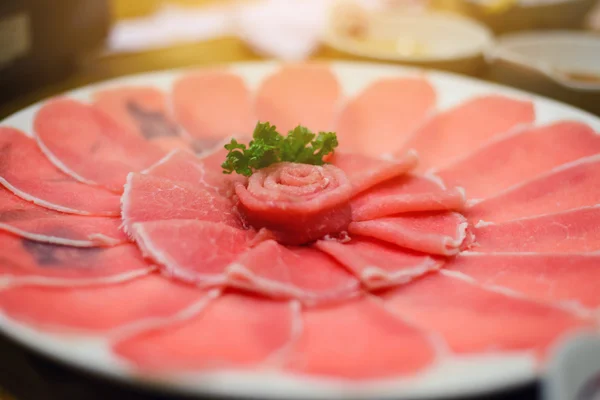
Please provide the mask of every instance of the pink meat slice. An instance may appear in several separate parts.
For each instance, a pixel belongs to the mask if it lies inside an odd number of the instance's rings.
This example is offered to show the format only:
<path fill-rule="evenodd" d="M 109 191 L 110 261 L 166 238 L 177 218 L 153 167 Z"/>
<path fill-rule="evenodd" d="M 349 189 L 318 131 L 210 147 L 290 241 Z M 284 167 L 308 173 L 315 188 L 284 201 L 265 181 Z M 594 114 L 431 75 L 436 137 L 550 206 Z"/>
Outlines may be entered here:
<path fill-rule="evenodd" d="M 353 380 L 360 379 L 388 378 L 414 375 L 432 364 L 437 356 L 429 337 L 397 316 L 386 310 L 380 302 L 365 296 L 332 306 L 305 309 L 302 313 L 302 333 L 292 345 L 287 358 L 285 369 L 297 374 Z"/>
<path fill-rule="evenodd" d="M 35 135 L 41 149 L 53 164 L 67 174 L 84 183 L 103 186 L 117 193 L 121 193 L 128 173 L 145 169 L 164 156 L 164 151 L 125 129 L 115 122 L 108 116 L 94 107 L 69 99 L 56 99 L 45 104 L 36 115 L 34 123 Z"/>
<path fill-rule="evenodd" d="M 258 90 L 255 102 L 255 110 L 260 121 L 267 121 L 276 126 L 280 132 L 285 133 L 299 125 L 303 125 L 316 132 L 333 130 L 334 119 L 341 94 L 340 86 L 334 74 L 327 65 L 290 65 L 283 67 L 264 81 Z"/>
<path fill-rule="evenodd" d="M 410 213 L 368 221 L 352 222 L 349 226 L 349 233 L 366 236 L 392 243 L 405 248 L 430 254 L 447 255 L 457 254 L 468 237 L 468 222 L 461 214 L 454 212 L 434 212 L 430 213 Z"/>
<path fill-rule="evenodd" d="M 362 192 L 380 183 L 395 177 L 403 175 L 415 168 L 418 163 L 418 157 L 416 153 L 410 151 L 405 154 L 396 158 L 382 158 L 372 157 L 354 153 L 350 153 L 336 152 L 329 161 L 331 163 L 344 171 L 353 186 L 355 194 Z"/>
<path fill-rule="evenodd" d="M 491 197 L 515 185 L 536 177 L 562 164 L 600 153 L 600 136 L 588 126 L 579 122 L 563 121 L 543 126 L 525 129 L 503 136 L 475 151 L 459 161 L 440 171 L 438 175 L 450 186 L 460 186 L 465 189 L 469 199 L 479 199 Z"/>
<path fill-rule="evenodd" d="M 0 183 L 11 192 L 21 198 L 32 202 L 40 206 L 54 210 L 73 214 L 111 216 L 120 216 L 120 199 L 118 195 L 104 189 L 83 184 L 66 175 L 52 165 L 40 150 L 34 140 L 28 137 L 20 131 L 7 127 L 0 127 Z"/>
<path fill-rule="evenodd" d="M 413 174 L 407 174 L 386 181 L 356 196 L 352 201 L 352 216 L 354 221 L 368 220 L 407 212 L 453 210 L 461 210 L 466 202 L 465 191 L 458 187 L 447 189 L 436 176 L 421 176 Z"/>
<path fill-rule="evenodd" d="M 0 231 L 5 231 L 32 240 L 48 243 L 67 245 L 82 247 L 111 246 L 128 241 L 127 237 L 120 228 L 121 222 L 120 218 L 83 216 L 62 213 L 37 206 L 16 196 L 0 187 Z"/>
<path fill-rule="evenodd" d="M 189 148 L 187 137 L 170 115 L 169 106 L 165 93 L 153 87 L 145 87 L 123 86 L 97 91 L 94 95 L 94 105 L 111 117 L 118 123 L 130 131 L 166 150 L 182 148 Z"/>
<path fill-rule="evenodd" d="M 162 220 L 150 222 L 137 223 L 132 226 L 132 234 L 145 256 L 157 263 L 167 275 L 186 281 L 196 283 L 204 286 L 225 284 L 225 270 L 231 264 L 248 248 L 249 232 L 233 228 L 224 224 L 193 220 Z"/>
<path fill-rule="evenodd" d="M 205 143 L 200 150 L 204 150 L 212 148 L 223 139 L 229 136 L 243 134 L 249 134 L 253 130 L 256 120 L 253 115 L 250 94 L 241 77 L 228 72 L 212 70 L 189 73 L 179 78 L 173 86 L 172 99 L 174 113 L 176 118 L 189 135 L 199 140 L 199 144 Z"/>
<path fill-rule="evenodd" d="M 446 265 L 445 269 L 458 271 L 469 276 L 486 285 L 495 285 L 513 290 L 527 296 L 540 301 L 567 304 L 573 304 L 592 309 L 600 308 L 600 297 L 597 284 L 600 280 L 600 255 L 596 254 L 527 253 L 523 254 L 504 254 L 464 252 Z"/>
<path fill-rule="evenodd" d="M 199 185 L 195 185 L 137 173 L 133 173 L 128 176 L 125 191 L 122 197 L 122 218 L 126 232 L 130 233 L 131 227 L 134 223 L 141 222 L 177 219 L 192 219 L 215 222 L 220 222 L 238 228 L 243 227 L 232 200 L 208 188 Z"/>
<path fill-rule="evenodd" d="M 49 244 L 18 237 L 14 235 L 0 232 L 0 280 L 7 278 L 10 283 L 34 283 L 71 285 L 102 281 L 106 282 L 124 279 L 128 277 L 145 274 L 154 268 L 143 259 L 136 245 L 130 244 L 125 244 L 112 247 L 104 247 L 86 248 Z"/>
<path fill-rule="evenodd" d="M 0 291 L 0 309 L 10 317 L 24 323 L 55 331 L 109 332 L 132 327 L 136 324 L 154 322 L 175 317 L 178 313 L 202 299 L 207 294 L 196 287 L 185 285 L 178 282 L 166 279 L 157 274 L 151 274 L 146 276 L 114 284 L 83 287 L 53 287 L 21 286 Z"/>
<path fill-rule="evenodd" d="M 228 270 L 229 284 L 273 297 L 289 297 L 298 299 L 306 303 L 311 303 L 323 301 L 339 300 L 356 294 L 359 288 L 359 282 L 337 262 L 326 254 L 314 248 L 309 247 L 283 246 L 273 240 L 266 240 L 240 256 Z"/>
<path fill-rule="evenodd" d="M 522 124 L 527 124 L 533 122 L 535 118 L 533 103 L 500 96 L 486 96 L 471 100 L 445 112 L 436 115 L 420 128 L 405 145 L 404 149 L 414 149 L 422 156 L 417 170 L 423 172 L 433 168 L 437 169 L 442 168 L 464 155 L 484 144 L 498 135 L 506 132 Z"/>
<path fill-rule="evenodd" d="M 596 184 L 600 181 L 600 156 L 593 156 L 580 159 L 571 163 L 565 164 L 535 178 L 534 179 L 512 187 L 508 190 L 474 205 L 468 209 L 467 217 L 474 222 L 481 220 L 499 223 L 516 219 L 560 212 L 587 206 L 592 206 L 600 203 L 600 185 Z"/>
<path fill-rule="evenodd" d="M 282 302 L 230 292 L 212 301 L 202 310 L 191 318 L 166 327 L 152 330 L 125 339 L 115 344 L 113 350 L 120 356 L 144 370 L 164 371 L 187 370 L 210 370 L 227 368 L 246 369 L 270 363 L 290 341 L 294 334 L 295 309 L 289 302 Z"/>
<path fill-rule="evenodd" d="M 372 84 L 346 104 L 339 118 L 337 129 L 338 136 L 340 140 L 340 149 L 372 156 L 379 156 L 385 154 L 390 154 L 401 147 L 413 132 L 434 109 L 436 102 L 436 95 L 435 90 L 427 80 L 422 78 L 386 78 Z"/>
<path fill-rule="evenodd" d="M 600 207 L 586 207 L 559 213 L 520 219 L 502 223 L 481 223 L 475 226 L 474 233 L 476 242 L 472 250 L 480 252 L 566 252 L 571 253 L 590 252 L 600 250 Z"/>
<path fill-rule="evenodd" d="M 440 333 L 451 350 L 457 354 L 492 353 L 504 351 L 531 350 L 541 354 L 560 337 L 577 329 L 584 328 L 588 322 L 562 309 L 488 290 L 470 282 L 440 273 L 434 273 L 384 294 L 385 304 L 393 311 L 426 329 Z"/>
<path fill-rule="evenodd" d="M 430 271 L 438 269 L 443 265 L 442 259 L 396 246 L 392 244 L 367 237 L 353 236 L 349 242 L 343 243 L 332 240 L 323 240 L 316 242 L 315 246 L 322 251 L 330 255 L 347 268 L 369 289 L 375 289 L 403 284 L 411 281 L 415 278 Z"/>

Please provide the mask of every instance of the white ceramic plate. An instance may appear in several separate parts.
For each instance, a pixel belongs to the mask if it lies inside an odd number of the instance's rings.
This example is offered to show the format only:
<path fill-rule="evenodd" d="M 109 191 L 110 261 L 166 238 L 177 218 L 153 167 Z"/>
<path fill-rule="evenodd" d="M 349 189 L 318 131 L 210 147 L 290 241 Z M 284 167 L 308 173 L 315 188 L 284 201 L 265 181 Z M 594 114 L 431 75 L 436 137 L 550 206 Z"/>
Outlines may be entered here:
<path fill-rule="evenodd" d="M 206 374 L 192 374 L 148 379 L 135 374 L 122 362 L 110 354 L 107 344 L 102 338 L 94 337 L 52 335 L 31 329 L 0 314 L 0 329 L 9 336 L 26 346 L 53 358 L 91 372 L 133 383 L 161 387 L 180 392 L 200 394 L 250 396 L 254 398 L 288 398 L 292 397 L 315 398 L 383 398 L 388 397 L 437 398 L 489 392 L 527 383 L 539 378 L 543 372 L 536 369 L 530 354 L 520 353 L 459 358 L 435 366 L 426 373 L 407 380 L 389 380 L 360 385 L 313 379 L 298 378 L 261 372 L 252 373 L 226 372 Z M 332 68 L 337 75 L 346 95 L 353 95 L 371 82 L 382 77 L 418 75 L 425 74 L 438 91 L 438 109 L 447 109 L 475 96 L 492 93 L 530 99 L 534 102 L 537 115 L 537 125 L 563 119 L 579 120 L 592 126 L 595 130 L 600 131 L 600 118 L 556 102 L 511 89 L 445 73 L 427 72 L 393 66 L 364 63 L 333 63 Z M 169 91 L 172 81 L 184 71 L 168 71 L 127 77 L 79 89 L 64 95 L 85 101 L 90 100 L 90 94 L 100 87 L 143 84 Z M 231 64 L 230 69 L 243 77 L 251 88 L 256 88 L 263 78 L 278 66 L 274 63 Z M 36 104 L 4 120 L 2 124 L 13 126 L 31 133 L 33 118 L 40 105 Z"/>

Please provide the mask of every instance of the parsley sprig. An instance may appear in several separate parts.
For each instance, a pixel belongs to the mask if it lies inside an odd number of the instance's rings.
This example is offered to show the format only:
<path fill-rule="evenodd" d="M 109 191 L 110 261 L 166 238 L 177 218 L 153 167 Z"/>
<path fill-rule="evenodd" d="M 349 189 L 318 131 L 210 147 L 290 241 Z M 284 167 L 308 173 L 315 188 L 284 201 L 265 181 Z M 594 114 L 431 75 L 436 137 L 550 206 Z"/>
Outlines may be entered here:
<path fill-rule="evenodd" d="M 334 151 L 338 144 L 337 135 L 333 132 L 320 132 L 316 135 L 307 128 L 300 125 L 288 132 L 287 136 L 281 135 L 274 126 L 267 122 L 258 122 L 253 133 L 253 139 L 247 146 L 233 139 L 225 147 L 228 153 L 222 167 L 225 174 L 237 173 L 248 177 L 255 171 L 278 162 L 292 162 L 316 165 L 324 164 L 323 158 Z"/>

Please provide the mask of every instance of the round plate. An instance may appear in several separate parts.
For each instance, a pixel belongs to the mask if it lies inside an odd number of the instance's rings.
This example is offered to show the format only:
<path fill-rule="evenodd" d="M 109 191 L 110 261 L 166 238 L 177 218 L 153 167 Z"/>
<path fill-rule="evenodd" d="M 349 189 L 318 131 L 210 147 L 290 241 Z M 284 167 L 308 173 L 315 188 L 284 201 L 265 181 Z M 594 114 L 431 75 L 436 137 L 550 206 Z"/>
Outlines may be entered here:
<path fill-rule="evenodd" d="M 437 364 L 425 373 L 403 381 L 389 380 L 360 384 L 292 377 L 288 375 L 259 372 L 248 373 L 228 372 L 152 377 L 143 377 L 136 374 L 109 352 L 107 342 L 101 338 L 82 336 L 60 336 L 31 329 L 0 314 L 0 328 L 4 333 L 28 347 L 76 367 L 131 383 L 140 384 L 186 393 L 235 396 L 259 398 L 365 398 L 384 397 L 439 398 L 486 393 L 531 382 L 540 377 L 542 372 L 535 367 L 532 355 L 523 353 L 464 357 Z M 371 82 L 382 77 L 426 75 L 438 93 L 438 110 L 447 109 L 474 97 L 486 94 L 499 94 L 533 101 L 537 116 L 536 125 L 565 119 L 582 121 L 600 132 L 600 119 L 592 115 L 569 106 L 512 89 L 450 74 L 368 63 L 331 63 L 332 69 L 337 76 L 346 96 L 354 95 Z M 79 89 L 65 94 L 66 96 L 88 102 L 93 92 L 100 88 L 123 85 L 139 85 L 152 86 L 168 91 L 173 81 L 185 71 L 178 70 L 126 77 Z M 256 88 L 264 78 L 279 66 L 275 63 L 230 64 L 229 69 L 243 77 L 251 89 Z M 30 133 L 34 116 L 41 104 L 36 104 L 5 119 L 1 124 L 9 125 Z"/>

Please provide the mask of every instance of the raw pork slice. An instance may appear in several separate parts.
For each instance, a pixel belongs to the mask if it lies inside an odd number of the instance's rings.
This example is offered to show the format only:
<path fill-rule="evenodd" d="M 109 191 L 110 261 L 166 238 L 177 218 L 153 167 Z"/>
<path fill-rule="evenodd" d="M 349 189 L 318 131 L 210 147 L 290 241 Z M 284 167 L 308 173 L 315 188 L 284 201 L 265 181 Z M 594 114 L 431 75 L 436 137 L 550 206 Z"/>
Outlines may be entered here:
<path fill-rule="evenodd" d="M 37 242 L 0 232 L 0 282 L 17 283 L 32 283 L 73 285 L 74 284 L 86 284 L 100 281 L 111 282 L 146 273 L 155 268 L 144 261 L 138 248 L 133 244 L 127 244 L 111 247 L 82 248 Z"/>
<path fill-rule="evenodd" d="M 286 133 L 300 124 L 315 132 L 333 130 L 334 119 L 341 94 L 340 86 L 335 76 L 326 65 L 291 65 L 284 67 L 266 79 L 259 88 L 255 101 L 255 108 L 259 121 L 268 121 L 273 125 L 277 126 L 279 132 Z"/>
<path fill-rule="evenodd" d="M 126 86 L 102 90 L 94 93 L 94 105 L 104 112 L 127 129 L 149 141 L 167 150 L 178 148 L 188 148 L 187 136 L 170 116 L 169 107 L 166 95 L 161 91 L 155 88 Z"/>
<path fill-rule="evenodd" d="M 487 96 L 468 101 L 450 110 L 436 115 L 416 132 L 404 147 L 406 149 L 414 149 L 420 154 L 421 159 L 417 170 L 423 172 L 433 168 L 438 169 L 444 167 L 456 159 L 477 148 L 496 136 L 516 127 L 519 125 L 533 122 L 535 118 L 534 106 L 531 102 L 512 99 L 501 96 Z"/>
<path fill-rule="evenodd" d="M 340 149 L 347 151 L 374 156 L 392 153 L 403 145 L 407 139 L 429 114 L 433 112 L 436 102 L 436 94 L 434 88 L 425 78 L 389 78 L 380 80 L 372 84 L 345 106 L 339 118 L 337 129 L 338 136 L 340 140 Z"/>
<path fill-rule="evenodd" d="M 35 141 L 16 129 L 5 127 L 0 127 L 0 184 L 16 195 L 43 207 L 72 214 L 120 216 L 119 196 L 104 189 L 83 184 L 60 172 L 55 166 L 51 164 L 39 149 Z"/>
<path fill-rule="evenodd" d="M 315 243 L 316 247 L 333 257 L 351 271 L 368 289 L 374 289 L 406 283 L 427 272 L 438 269 L 442 266 L 443 261 L 425 254 L 416 252 L 395 246 L 395 245 L 374 239 L 354 235 L 350 241 L 344 243 L 334 240 L 322 240 Z"/>
<path fill-rule="evenodd" d="M 598 290 L 598 282 L 600 282 L 600 254 L 567 254 L 545 253 L 505 254 L 463 252 L 451 262 L 445 265 L 445 269 L 455 270 L 467 275 L 486 285 L 495 285 L 513 290 L 527 296 L 541 301 L 575 305 L 593 309 L 600 308 L 600 294 Z"/>
<path fill-rule="evenodd" d="M 459 210 L 464 206 L 466 199 L 464 189 L 456 187 L 447 189 L 440 180 L 433 176 L 421 176 L 409 174 L 394 178 L 382 183 L 359 195 L 351 200 L 353 221 L 368 220 L 400 213 L 424 211 Z"/>
<path fill-rule="evenodd" d="M 384 294 L 384 299 L 387 306 L 400 315 L 426 329 L 441 333 L 451 350 L 457 354 L 492 353 L 504 351 L 533 350 L 540 355 L 560 337 L 576 329 L 585 327 L 587 322 L 564 310 L 539 303 L 488 290 L 470 282 L 440 273 L 434 273 Z"/>
<path fill-rule="evenodd" d="M 600 153 L 600 135 L 596 134 L 589 126 L 578 122 L 565 121 L 539 127 L 525 129 L 503 136 L 481 148 L 438 173 L 447 185 L 454 185 L 464 187 L 469 199 L 480 199 L 490 197 L 503 191 L 514 185 L 535 177 L 550 170 L 556 166 L 582 158 Z"/>
<path fill-rule="evenodd" d="M 84 183 L 102 186 L 121 194 L 127 173 L 145 169 L 164 156 L 164 151 L 120 126 L 108 116 L 92 106 L 68 99 L 56 99 L 45 104 L 36 115 L 34 123 L 35 135 L 41 149 L 51 162 L 65 173 Z"/>
<path fill-rule="evenodd" d="M 0 230 L 7 231 L 27 239 L 49 243 L 83 247 L 110 246 L 126 242 L 127 238 L 120 228 L 121 220 L 117 218 L 107 217 L 96 217 L 72 215 L 50 210 L 21 199 L 4 189 L 0 187 Z"/>
<path fill-rule="evenodd" d="M 176 317 L 178 313 L 202 300 L 207 293 L 197 288 L 166 279 L 157 274 L 151 274 L 146 276 L 115 284 L 84 287 L 49 287 L 21 286 L 0 291 L 0 309 L 10 317 L 24 323 L 55 331 L 108 332 L 156 323 Z"/>
<path fill-rule="evenodd" d="M 228 368 L 256 368 L 262 364 L 267 364 L 277 358 L 278 353 L 290 342 L 294 334 L 294 322 L 297 312 L 291 303 L 238 294 L 230 293 L 212 301 L 200 312 L 190 318 L 169 326 L 148 331 L 116 343 L 113 348 L 116 353 L 141 369 L 148 370 L 174 371 L 181 370 L 210 370 Z"/>
<path fill-rule="evenodd" d="M 192 219 L 224 223 L 231 226 L 241 228 L 242 223 L 231 200 L 220 194 L 199 185 L 193 185 L 183 182 L 178 182 L 143 174 L 133 173 L 128 176 L 125 191 L 122 197 L 122 215 L 125 231 L 129 234 L 133 223 L 141 222 L 176 219 Z"/>
<path fill-rule="evenodd" d="M 436 357 L 435 349 L 428 335 L 417 329 L 384 308 L 380 302 L 367 296 L 362 297 L 332 306 L 305 309 L 302 313 L 302 334 L 292 345 L 286 359 L 285 369 L 294 373 L 352 380 L 359 379 L 387 378 L 414 375 L 433 363 Z"/>
<path fill-rule="evenodd" d="M 432 254 L 445 255 L 453 255 L 458 253 L 468 235 L 467 229 L 468 223 L 461 214 L 453 212 L 438 212 L 434 213 L 410 213 L 368 221 L 352 222 L 348 229 L 351 234 L 361 235 L 375 238 L 413 250 Z"/>
<path fill-rule="evenodd" d="M 228 268 L 229 283 L 233 285 L 270 296 L 277 297 L 281 296 L 295 298 L 307 303 L 334 300 L 356 295 L 359 285 L 358 281 L 337 262 L 326 254 L 316 249 L 308 247 L 283 246 L 272 240 L 266 240 L 238 258 L 235 264 Z"/>
<path fill-rule="evenodd" d="M 575 161 L 556 168 L 534 179 L 512 187 L 508 190 L 481 202 L 468 209 L 467 217 L 474 222 L 481 220 L 498 223 L 521 218 L 560 212 L 585 206 L 592 206 L 600 203 L 600 156 L 592 156 Z"/>
<path fill-rule="evenodd" d="M 396 158 L 380 158 L 365 156 L 360 154 L 337 152 L 328 161 L 344 171 L 353 186 L 355 194 L 362 192 L 380 183 L 392 178 L 405 174 L 416 167 L 418 163 L 418 155 L 414 152 L 410 151 L 400 157 Z"/>
<path fill-rule="evenodd" d="M 204 286 L 225 284 L 225 270 L 248 246 L 249 232 L 236 229 L 223 224 L 203 221 L 189 220 L 163 220 L 153 222 L 137 223 L 132 226 L 132 234 L 145 255 L 159 265 L 167 275 Z"/>
<path fill-rule="evenodd" d="M 250 134 L 256 121 L 252 114 L 250 94 L 242 79 L 234 74 L 222 71 L 203 71 L 185 74 L 174 83 L 172 97 L 173 107 L 176 118 L 187 132 L 204 145 L 196 148 L 198 152 L 209 150 L 225 138 L 233 135 Z"/>
<path fill-rule="evenodd" d="M 480 252 L 563 252 L 574 253 L 600 251 L 600 206 L 582 208 L 565 212 L 515 220 L 498 224 L 482 222 L 475 226 L 474 233 L 476 240 L 472 250 Z"/>

